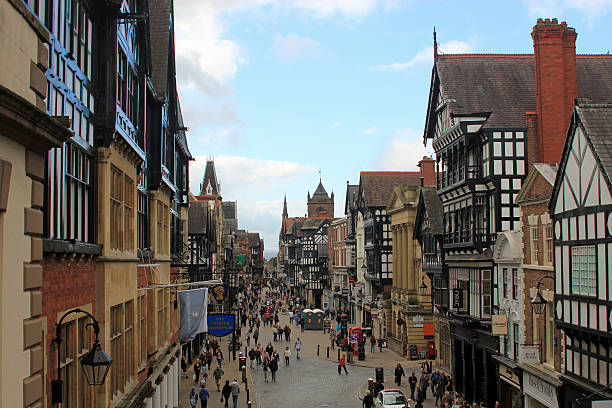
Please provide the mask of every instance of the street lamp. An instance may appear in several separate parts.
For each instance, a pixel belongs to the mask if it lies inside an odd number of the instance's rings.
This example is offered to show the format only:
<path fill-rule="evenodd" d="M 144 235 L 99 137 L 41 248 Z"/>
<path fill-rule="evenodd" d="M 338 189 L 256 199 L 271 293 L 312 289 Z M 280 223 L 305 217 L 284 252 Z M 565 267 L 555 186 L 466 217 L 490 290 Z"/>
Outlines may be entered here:
<path fill-rule="evenodd" d="M 62 342 L 61 333 L 61 329 L 62 323 L 67 316 L 73 313 L 83 313 L 93 320 L 85 326 L 92 326 L 95 334 L 95 340 L 91 350 L 79 359 L 89 386 L 102 385 L 106 378 L 112 362 L 111 358 L 101 347 L 99 341 L 99 325 L 97 320 L 88 311 L 76 308 L 65 313 L 56 324 L 56 337 L 51 341 L 56 344 L 57 352 L 57 379 L 52 381 L 52 403 L 63 404 L 63 382 L 60 377 L 60 346 Z"/>
<path fill-rule="evenodd" d="M 543 313 L 545 309 L 547 301 L 541 296 L 540 286 L 543 280 L 547 278 L 554 280 L 552 276 L 547 275 L 538 280 L 537 285 L 537 292 L 533 299 L 531 299 L 531 302 L 533 310 L 538 315 Z"/>
<path fill-rule="evenodd" d="M 422 279 L 422 281 L 419 287 L 419 292 L 421 295 L 425 295 L 427 292 L 427 288 L 428 288 L 424 280 L 424 276 Z"/>

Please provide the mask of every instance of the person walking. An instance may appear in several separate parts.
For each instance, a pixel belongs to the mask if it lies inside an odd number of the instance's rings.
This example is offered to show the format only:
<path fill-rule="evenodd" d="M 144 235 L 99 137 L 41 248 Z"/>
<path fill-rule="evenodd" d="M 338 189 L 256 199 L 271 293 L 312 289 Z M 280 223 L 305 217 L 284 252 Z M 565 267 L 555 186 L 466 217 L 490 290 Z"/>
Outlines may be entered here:
<path fill-rule="evenodd" d="M 284 353 L 285 362 L 285 366 L 287 366 L 289 365 L 289 361 L 290 359 L 291 353 L 288 346 L 286 346 Z"/>
<path fill-rule="evenodd" d="M 293 311 L 290 310 L 289 313 L 289 323 L 291 324 L 293 322 L 293 318 L 294 316 Z"/>
<path fill-rule="evenodd" d="M 252 347 L 250 351 L 249 349 L 248 355 L 250 360 L 250 368 L 253 369 L 254 367 L 255 360 L 256 358 L 255 354 L 257 353 L 255 351 Z"/>
<path fill-rule="evenodd" d="M 398 363 L 395 369 L 394 375 L 395 377 L 395 385 L 396 383 L 398 387 L 401 386 L 401 377 L 406 375 L 403 369 L 400 364 L 401 363 Z"/>
<path fill-rule="evenodd" d="M 410 385 L 411 397 L 409 397 L 413 400 L 415 400 L 415 388 L 417 384 L 418 381 L 416 376 L 414 372 L 413 371 L 411 375 L 408 379 L 409 387 Z"/>
<path fill-rule="evenodd" d="M 365 408 L 374 408 L 374 402 L 371 391 L 369 389 L 366 393 L 366 394 L 363 399 L 362 407 Z"/>
<path fill-rule="evenodd" d="M 226 380 L 221 392 L 222 396 L 225 400 L 224 407 L 227 408 L 228 408 L 228 405 L 231 394 L 231 386 L 229 382 L 229 380 Z"/>
<path fill-rule="evenodd" d="M 271 374 L 272 381 L 275 382 L 276 382 L 276 373 L 278 369 L 278 363 L 276 359 L 275 358 L 271 358 L 269 361 L 268 366 L 270 370 Z"/>
<path fill-rule="evenodd" d="M 184 355 L 181 358 L 181 365 L 182 377 L 184 378 L 188 378 L 187 374 L 186 373 L 188 366 L 187 360 L 186 359 Z"/>
<path fill-rule="evenodd" d="M 192 387 L 189 398 L 190 406 L 192 408 L 196 408 L 199 399 L 198 394 L 195 387 Z"/>
<path fill-rule="evenodd" d="M 346 357 L 343 355 L 340 360 L 339 362 L 338 369 L 338 374 L 341 375 L 341 372 L 343 368 L 347 376 L 348 374 L 346 367 Z"/>
<path fill-rule="evenodd" d="M 201 366 L 198 358 L 194 364 L 194 382 L 196 385 L 199 381 L 200 374 L 201 368 Z"/>
<path fill-rule="evenodd" d="M 300 354 L 302 343 L 299 337 L 298 337 L 294 347 L 296 351 L 296 356 L 297 360 L 300 360 Z"/>
<path fill-rule="evenodd" d="M 238 399 L 240 391 L 240 386 L 236 378 L 235 378 L 231 385 L 231 393 L 233 401 L 233 408 L 237 408 L 238 403 Z"/>
<path fill-rule="evenodd" d="M 266 383 L 269 382 L 269 374 L 268 359 L 264 359 L 263 364 L 264 379 Z"/>
<path fill-rule="evenodd" d="M 419 384 L 416 388 L 416 399 L 417 405 L 416 403 L 416 408 L 423 408 L 423 403 L 425 399 L 423 395 L 422 389 L 421 388 Z"/>
<path fill-rule="evenodd" d="M 253 337 L 255 345 L 256 344 L 258 344 L 259 332 L 258 328 L 256 328 L 253 333 Z"/>
<path fill-rule="evenodd" d="M 223 366 L 222 365 L 223 358 L 223 354 L 221 350 L 221 348 L 220 347 L 217 351 L 216 356 L 217 362 L 219 367 Z"/>
<path fill-rule="evenodd" d="M 201 388 L 199 392 L 199 397 L 201 404 L 201 408 L 207 408 L 207 406 L 208 400 L 210 396 L 209 392 L 205 387 L 204 385 L 201 385 Z"/>
<path fill-rule="evenodd" d="M 217 391 L 219 392 L 221 391 L 221 387 L 220 385 L 223 374 L 224 376 L 224 371 L 222 370 L 220 366 L 219 366 L 214 370 L 213 375 L 217 387 Z"/>
<path fill-rule="evenodd" d="M 370 337 L 371 353 L 374 353 L 375 351 L 376 343 L 376 339 L 374 335 L 372 333 L 371 339 Z"/>
<path fill-rule="evenodd" d="M 332 350 L 334 350 L 335 346 L 335 342 L 336 338 L 335 330 L 334 330 L 330 328 L 329 334 L 331 345 Z"/>

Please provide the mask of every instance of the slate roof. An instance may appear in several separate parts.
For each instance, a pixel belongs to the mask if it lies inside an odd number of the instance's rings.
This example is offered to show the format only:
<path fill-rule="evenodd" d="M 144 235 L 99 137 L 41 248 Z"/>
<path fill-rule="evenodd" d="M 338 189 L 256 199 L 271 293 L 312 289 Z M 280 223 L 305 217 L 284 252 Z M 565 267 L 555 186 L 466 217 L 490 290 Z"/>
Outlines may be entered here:
<path fill-rule="evenodd" d="M 526 127 L 525 112 L 536 110 L 536 98 L 534 64 L 533 54 L 507 55 L 483 54 L 451 54 L 449 55 L 439 55 L 435 67 L 439 75 L 442 89 L 448 104 L 449 113 L 456 115 L 463 115 L 492 112 L 485 124 L 484 128 L 497 128 Z M 601 103 L 609 101 L 612 94 L 612 56 L 602 55 L 576 55 L 578 94 L 579 98 L 588 98 L 595 103 Z"/>
<path fill-rule="evenodd" d="M 248 239 L 249 247 L 255 247 L 259 246 L 259 240 L 260 242 L 259 233 L 248 233 Z"/>
<path fill-rule="evenodd" d="M 207 230 L 208 216 L 208 206 L 207 202 L 194 201 L 190 203 L 188 213 L 188 234 L 205 234 Z"/>
<path fill-rule="evenodd" d="M 222 202 L 222 207 L 224 219 L 237 219 L 237 214 L 236 210 L 237 206 L 237 202 L 235 201 L 226 201 Z"/>
<path fill-rule="evenodd" d="M 602 104 L 582 103 L 579 101 L 576 110 L 598 157 L 606 172 L 609 180 L 612 175 L 612 104 Z"/>
<path fill-rule="evenodd" d="M 244 230 L 238 230 L 236 234 L 236 237 L 237 241 L 241 241 L 246 242 L 248 241 L 247 232 Z"/>
<path fill-rule="evenodd" d="M 317 187 L 313 195 L 312 196 L 311 201 L 326 201 L 330 199 L 329 195 L 328 194 L 322 184 L 321 179 L 320 182 Z"/>
<path fill-rule="evenodd" d="M 381 172 L 360 172 L 360 190 L 363 196 L 366 206 L 371 207 L 385 207 L 393 191 L 393 187 L 404 185 L 420 185 L 420 172 L 401 172 L 383 171 Z"/>
<path fill-rule="evenodd" d="M 179 99 L 177 94 L 177 109 L 178 127 L 179 129 L 177 133 L 177 140 L 179 145 L 187 157 L 188 160 L 192 160 L 193 158 L 189 150 L 187 140 L 184 122 L 183 120 L 181 108 Z"/>
<path fill-rule="evenodd" d="M 440 235 L 444 233 L 443 210 L 441 199 L 438 195 L 435 187 L 421 187 L 421 197 L 429 219 L 430 229 L 433 235 Z"/>
<path fill-rule="evenodd" d="M 224 228 L 226 233 L 229 234 L 236 232 L 238 229 L 238 221 L 235 219 L 224 219 Z"/>
<path fill-rule="evenodd" d="M 347 189 L 345 201 L 345 214 L 348 214 L 348 212 L 357 208 L 358 203 L 358 199 L 359 185 L 351 185 L 347 184 Z"/>
<path fill-rule="evenodd" d="M 551 186 L 554 186 L 557 172 L 557 167 L 546 163 L 534 163 L 533 166 L 546 180 Z"/>
<path fill-rule="evenodd" d="M 163 100 L 166 96 L 168 81 L 167 74 L 168 70 L 170 43 L 170 27 L 172 8 L 171 0 L 149 0 L 149 5 L 148 9 L 149 21 L 148 25 L 151 48 L 151 78 L 153 85 L 158 97 Z"/>
<path fill-rule="evenodd" d="M 212 195 L 220 196 L 219 190 L 214 163 L 214 160 L 207 160 L 206 165 L 205 171 L 202 182 L 200 195 L 207 195 L 206 190 L 209 181 L 212 188 Z"/>

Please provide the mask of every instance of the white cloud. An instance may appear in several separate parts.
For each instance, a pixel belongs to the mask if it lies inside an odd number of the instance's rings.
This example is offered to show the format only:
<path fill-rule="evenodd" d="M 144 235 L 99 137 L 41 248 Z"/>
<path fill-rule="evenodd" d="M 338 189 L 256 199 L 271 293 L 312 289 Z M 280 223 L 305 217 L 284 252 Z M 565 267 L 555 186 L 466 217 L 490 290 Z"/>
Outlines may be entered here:
<path fill-rule="evenodd" d="M 430 46 L 418 52 L 414 57 L 407 61 L 403 62 L 397 62 L 370 67 L 368 70 L 382 72 L 393 72 L 402 71 L 421 63 L 433 62 L 433 46 Z M 454 40 L 443 43 L 438 46 L 438 52 L 446 54 L 457 54 L 468 53 L 473 51 L 472 45 L 463 41 Z"/>
<path fill-rule="evenodd" d="M 321 56 L 326 52 L 319 42 L 307 37 L 303 37 L 293 33 L 291 33 L 285 36 L 278 34 L 275 35 L 271 50 L 274 55 L 278 58 L 285 61 L 295 61 L 302 58 L 315 58 Z"/>
<path fill-rule="evenodd" d="M 342 122 L 338 121 L 334 123 L 330 126 L 331 129 L 335 129 L 341 126 L 342 124 Z"/>
<path fill-rule="evenodd" d="M 551 18 L 559 15 L 563 13 L 571 14 L 573 12 L 578 12 L 583 14 L 590 21 L 608 14 L 612 9 L 612 0 L 523 0 L 527 7 L 529 16 L 533 18 Z"/>
<path fill-rule="evenodd" d="M 393 134 L 389 145 L 375 160 L 374 165 L 381 170 L 396 171 L 408 171 L 415 170 L 419 161 L 425 156 L 432 155 L 422 143 L 422 132 L 418 132 L 413 129 L 398 130 Z"/>
<path fill-rule="evenodd" d="M 377 129 L 377 127 L 376 126 L 372 126 L 359 132 L 359 135 L 370 135 L 375 133 Z"/>

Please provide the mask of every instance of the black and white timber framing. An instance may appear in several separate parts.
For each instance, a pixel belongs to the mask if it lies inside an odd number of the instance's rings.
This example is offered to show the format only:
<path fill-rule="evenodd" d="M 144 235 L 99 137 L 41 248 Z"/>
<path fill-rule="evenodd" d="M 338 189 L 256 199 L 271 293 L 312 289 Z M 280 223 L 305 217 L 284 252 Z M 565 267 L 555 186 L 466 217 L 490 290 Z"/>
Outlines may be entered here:
<path fill-rule="evenodd" d="M 612 162 L 610 154 L 612 147 L 612 105 L 592 105 L 585 102 L 577 102 L 574 111 L 550 203 L 554 226 L 556 323 L 564 332 L 565 370 L 562 377 L 565 406 L 575 403 L 577 407 L 590 406 L 590 400 L 612 399 L 610 384 L 612 379 L 612 182 Z"/>

